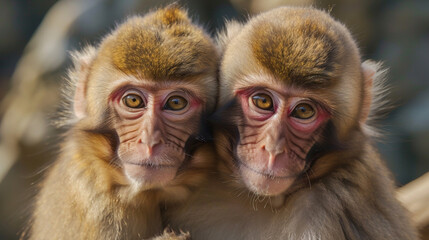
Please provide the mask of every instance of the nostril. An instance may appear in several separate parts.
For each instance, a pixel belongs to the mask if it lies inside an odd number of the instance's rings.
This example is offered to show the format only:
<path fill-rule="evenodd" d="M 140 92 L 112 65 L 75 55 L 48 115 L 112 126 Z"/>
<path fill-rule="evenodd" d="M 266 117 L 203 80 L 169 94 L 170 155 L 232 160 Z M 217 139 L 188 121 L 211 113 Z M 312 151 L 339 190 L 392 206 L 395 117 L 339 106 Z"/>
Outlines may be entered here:
<path fill-rule="evenodd" d="M 161 139 L 153 139 L 148 143 L 148 147 L 149 146 L 152 148 L 154 148 L 162 144 L 163 142 L 163 140 Z"/>
<path fill-rule="evenodd" d="M 265 146 L 264 144 L 261 148 L 262 150 L 266 150 Z"/>
<path fill-rule="evenodd" d="M 155 131 L 152 135 L 149 142 L 147 143 L 152 147 L 153 147 L 157 145 L 162 143 L 163 141 L 163 137 L 162 139 L 161 132 L 159 131 Z"/>
<path fill-rule="evenodd" d="M 153 144 L 152 143 L 151 148 L 154 148 L 161 144 L 161 142 L 158 142 Z"/>

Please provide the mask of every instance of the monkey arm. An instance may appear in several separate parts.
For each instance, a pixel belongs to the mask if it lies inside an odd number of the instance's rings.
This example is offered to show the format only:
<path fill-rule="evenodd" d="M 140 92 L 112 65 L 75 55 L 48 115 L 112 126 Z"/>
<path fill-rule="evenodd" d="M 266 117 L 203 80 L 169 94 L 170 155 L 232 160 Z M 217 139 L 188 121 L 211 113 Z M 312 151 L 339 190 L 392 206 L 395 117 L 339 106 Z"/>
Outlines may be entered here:
<path fill-rule="evenodd" d="M 190 234 L 187 231 L 186 233 L 181 231 L 180 234 L 176 234 L 176 233 L 168 229 L 165 229 L 162 235 L 152 238 L 150 239 L 153 240 L 190 240 L 191 238 Z"/>

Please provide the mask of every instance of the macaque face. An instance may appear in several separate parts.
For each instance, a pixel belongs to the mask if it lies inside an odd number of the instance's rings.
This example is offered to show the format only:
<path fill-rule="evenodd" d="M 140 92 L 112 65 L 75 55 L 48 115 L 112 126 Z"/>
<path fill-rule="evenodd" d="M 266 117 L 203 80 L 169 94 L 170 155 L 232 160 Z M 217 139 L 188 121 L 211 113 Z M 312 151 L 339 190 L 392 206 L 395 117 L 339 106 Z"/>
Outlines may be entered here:
<path fill-rule="evenodd" d="M 318 161 L 332 150 L 341 147 L 342 140 L 349 136 L 348 132 L 359 125 L 359 115 L 366 111 L 360 111 L 362 92 L 362 78 L 359 53 L 356 47 L 350 44 L 353 40 L 344 27 L 326 14 L 319 11 L 284 7 L 260 15 L 252 19 L 241 28 L 233 27 L 228 33 L 230 39 L 225 40 L 226 44 L 220 66 L 220 90 L 219 105 L 239 107 L 226 122 L 225 128 L 220 136 L 230 140 L 229 145 L 218 142 L 217 145 L 225 160 L 229 172 L 233 171 L 242 181 L 248 189 L 259 195 L 274 196 L 287 193 L 302 186 L 306 180 L 310 181 L 326 173 L 326 169 L 330 168 L 332 162 Z M 238 134 L 231 134 L 226 131 L 231 126 L 238 128 Z M 238 100 L 239 106 L 228 104 L 231 99 Z M 336 164 L 333 160 L 332 167 Z"/>
<path fill-rule="evenodd" d="M 236 159 L 239 173 L 247 187 L 259 195 L 275 196 L 287 190 L 298 176 L 303 173 L 306 167 L 306 158 L 311 148 L 321 136 L 323 127 L 330 116 L 329 112 L 323 103 L 312 96 L 306 95 L 304 91 L 276 84 L 268 86 L 262 82 L 246 86 L 239 86 L 235 91 L 236 96 L 239 100 L 243 114 L 243 124 L 239 128 L 240 140 L 236 147 Z"/>
<path fill-rule="evenodd" d="M 141 184 L 145 187 L 161 187 L 174 179 L 179 168 L 185 159 L 186 153 L 185 145 L 189 137 L 198 130 L 202 109 L 202 101 L 195 93 L 190 86 L 172 83 L 164 84 L 146 82 L 142 84 L 126 84 L 119 87 L 111 94 L 110 102 L 116 114 L 115 128 L 119 137 L 118 155 L 126 176 L 135 183 Z"/>

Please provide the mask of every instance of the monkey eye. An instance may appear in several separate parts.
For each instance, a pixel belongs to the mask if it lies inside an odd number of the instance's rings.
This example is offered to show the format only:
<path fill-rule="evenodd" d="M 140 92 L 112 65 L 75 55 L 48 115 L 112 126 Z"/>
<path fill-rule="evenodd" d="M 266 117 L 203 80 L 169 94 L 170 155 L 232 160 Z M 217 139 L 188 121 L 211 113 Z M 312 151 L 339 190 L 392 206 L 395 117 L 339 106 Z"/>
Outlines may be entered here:
<path fill-rule="evenodd" d="M 179 96 L 172 96 L 170 97 L 169 97 L 164 106 L 164 109 L 167 110 L 178 111 L 182 110 L 188 105 L 188 101 L 183 97 Z"/>
<path fill-rule="evenodd" d="M 267 94 L 261 93 L 257 93 L 251 97 L 253 104 L 257 107 L 263 110 L 273 110 L 273 101 L 271 97 Z"/>
<path fill-rule="evenodd" d="M 123 103 L 128 107 L 133 108 L 141 108 L 145 107 L 145 104 L 141 96 L 140 96 L 136 94 L 130 93 L 132 94 L 128 94 L 122 98 Z"/>
<path fill-rule="evenodd" d="M 311 118 L 315 115 L 316 112 L 313 106 L 308 103 L 298 103 L 300 104 L 296 105 L 291 114 L 291 116 L 298 119 L 307 120 Z"/>

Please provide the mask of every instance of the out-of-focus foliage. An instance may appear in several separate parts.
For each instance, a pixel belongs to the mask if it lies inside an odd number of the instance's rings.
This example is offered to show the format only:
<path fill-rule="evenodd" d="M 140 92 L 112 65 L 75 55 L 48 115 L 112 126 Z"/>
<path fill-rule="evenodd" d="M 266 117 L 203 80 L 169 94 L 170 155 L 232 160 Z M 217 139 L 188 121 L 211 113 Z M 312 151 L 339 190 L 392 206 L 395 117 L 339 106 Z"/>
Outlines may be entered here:
<path fill-rule="evenodd" d="M 46 168 L 55 158 L 58 149 L 59 133 L 50 123 L 54 117 L 59 100 L 59 87 L 65 74 L 65 68 L 70 65 L 68 51 L 80 49 L 87 44 L 95 44 L 118 23 L 131 14 L 142 14 L 155 7 L 165 5 L 171 0 L 62 0 L 58 1 L 50 0 L 28 1 L 0 0 L 0 183 L 0 239 L 16 239 L 28 216 L 31 199 L 36 191 L 36 185 Z M 223 25 L 224 19 L 237 19 L 243 21 L 249 16 L 281 5 L 313 5 L 327 10 L 350 28 L 361 47 L 364 59 L 370 58 L 384 63 L 390 70 L 388 83 L 392 86 L 390 97 L 396 107 L 379 124 L 385 130 L 386 136 L 379 145 L 381 150 L 400 185 L 408 182 L 429 170 L 429 84 L 429 69 L 429 2 L 425 0 L 402 1 L 398 0 L 323 0 L 319 1 L 305 0 L 187 0 L 182 0 L 182 4 L 189 9 L 191 15 L 214 34 Z"/>

